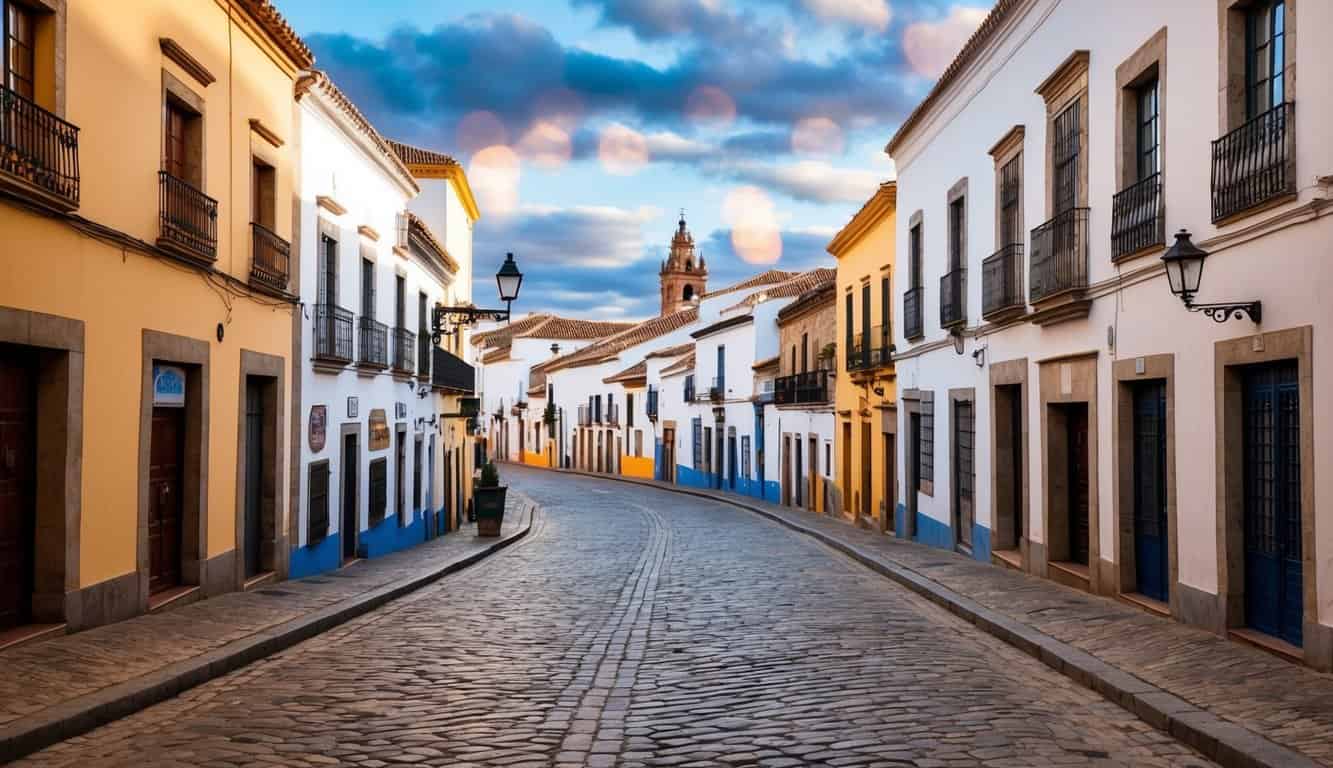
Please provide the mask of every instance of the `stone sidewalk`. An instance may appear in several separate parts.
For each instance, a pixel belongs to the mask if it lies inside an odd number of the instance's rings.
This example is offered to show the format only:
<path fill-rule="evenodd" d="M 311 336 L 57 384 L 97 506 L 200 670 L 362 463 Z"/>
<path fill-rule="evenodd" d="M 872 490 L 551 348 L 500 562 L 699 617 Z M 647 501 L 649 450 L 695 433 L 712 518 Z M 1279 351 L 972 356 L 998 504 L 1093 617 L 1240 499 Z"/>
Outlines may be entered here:
<path fill-rule="evenodd" d="M 748 496 L 624 478 L 608 478 L 710 497 L 746 508 L 820 540 L 1024 650 L 1068 676 L 1096 690 L 1224 765 L 1333 765 L 1333 677 L 1112 599 L 1096 596 L 1015 571 L 854 526 L 842 519 L 774 505 Z"/>
<path fill-rule="evenodd" d="M 538 510 L 529 498 L 510 490 L 501 538 L 478 539 L 475 524 L 403 551 L 298 580 L 275 582 L 251 591 L 230 593 L 161 612 L 0 651 L 0 764 L 174 696 L 180 692 L 318 634 L 497 552 L 527 533 Z"/>

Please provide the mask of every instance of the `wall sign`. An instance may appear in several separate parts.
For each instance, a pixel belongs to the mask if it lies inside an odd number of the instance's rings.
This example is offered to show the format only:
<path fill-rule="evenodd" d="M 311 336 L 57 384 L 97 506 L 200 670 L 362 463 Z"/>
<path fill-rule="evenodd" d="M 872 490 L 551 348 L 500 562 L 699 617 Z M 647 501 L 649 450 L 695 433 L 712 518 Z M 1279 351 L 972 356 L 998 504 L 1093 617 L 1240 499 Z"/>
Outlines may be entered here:
<path fill-rule="evenodd" d="M 153 406 L 158 407 L 185 407 L 185 394 L 186 374 L 184 369 L 178 366 L 153 364 Z"/>
<path fill-rule="evenodd" d="M 357 418 L 359 414 L 359 398 L 356 396 L 348 396 L 347 401 L 347 418 Z"/>
<path fill-rule="evenodd" d="M 327 405 L 312 405 L 310 413 L 308 431 L 308 439 L 310 450 L 314 453 L 320 453 L 326 445 Z"/>
<path fill-rule="evenodd" d="M 377 408 L 371 410 L 369 414 L 369 450 L 373 451 L 384 450 L 388 448 L 390 443 L 390 431 L 387 421 L 385 409 Z"/>
<path fill-rule="evenodd" d="M 402 402 L 395 402 L 395 420 L 406 419 L 406 404 Z"/>

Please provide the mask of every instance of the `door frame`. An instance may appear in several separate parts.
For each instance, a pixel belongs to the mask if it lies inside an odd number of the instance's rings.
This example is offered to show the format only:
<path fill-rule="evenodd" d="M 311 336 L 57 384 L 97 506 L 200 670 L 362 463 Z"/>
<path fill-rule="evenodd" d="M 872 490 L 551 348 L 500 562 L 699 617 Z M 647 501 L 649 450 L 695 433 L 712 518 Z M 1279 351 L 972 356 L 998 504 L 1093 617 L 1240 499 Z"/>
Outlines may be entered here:
<path fill-rule="evenodd" d="M 1319 623 L 1317 616 L 1318 580 L 1316 565 L 1314 411 L 1313 329 L 1310 325 L 1218 341 L 1214 345 L 1215 414 L 1216 422 L 1216 505 L 1219 515 L 1217 551 L 1220 616 L 1216 617 L 1218 631 L 1245 627 L 1244 573 L 1243 402 L 1243 366 L 1295 359 L 1298 369 L 1301 481 L 1303 657 L 1306 664 L 1323 671 L 1333 670 L 1333 627 Z"/>
<path fill-rule="evenodd" d="M 1168 588 L 1170 614 L 1189 620 L 1182 610 L 1179 579 L 1176 456 L 1175 442 L 1174 355 L 1168 353 L 1114 361 L 1112 365 L 1112 378 L 1115 388 L 1115 396 L 1112 432 L 1113 511 L 1116 519 L 1113 528 L 1113 551 L 1118 554 L 1115 589 L 1118 594 L 1137 593 L 1135 533 L 1134 395 L 1136 384 L 1162 380 L 1166 391 L 1166 475 L 1164 479 L 1167 511 Z"/>
<path fill-rule="evenodd" d="M 897 478 L 898 458 L 897 454 L 898 436 L 897 409 L 895 404 L 883 404 L 876 407 L 881 410 L 879 431 L 883 454 L 881 459 L 882 467 L 885 476 L 883 480 L 883 500 L 881 505 L 879 527 L 881 533 L 893 533 L 897 527 L 897 512 L 898 494 L 900 486 Z"/>
<path fill-rule="evenodd" d="M 149 477 L 153 399 L 152 365 L 156 362 L 181 366 L 186 371 L 182 514 L 182 585 L 199 585 L 205 597 L 235 590 L 238 553 L 234 548 L 208 559 L 208 488 L 210 400 L 209 341 L 144 329 L 142 333 L 140 428 L 138 474 L 138 526 L 137 559 L 139 612 L 146 612 L 149 604 Z"/>
<path fill-rule="evenodd" d="M 1099 435 L 1100 418 L 1097 391 L 1098 352 L 1089 352 L 1038 361 L 1040 433 L 1042 437 L 1040 459 L 1043 494 L 1040 532 L 1033 526 L 1026 529 L 1029 541 L 1029 571 L 1044 578 L 1050 575 L 1050 562 L 1066 558 L 1056 558 L 1052 551 L 1059 552 L 1061 547 L 1052 531 L 1052 503 L 1067 481 L 1067 456 L 1064 450 L 1064 420 L 1059 417 L 1058 408 L 1069 405 L 1086 405 L 1088 425 L 1088 505 L 1089 545 L 1088 582 L 1068 584 L 1102 594 L 1113 594 L 1115 564 L 1103 558 L 1100 550 Z"/>
<path fill-rule="evenodd" d="M 989 415 L 991 459 L 988 470 L 990 478 L 990 519 L 992 523 L 992 551 L 1017 550 L 1024 569 L 1028 571 L 1030 560 L 1028 551 L 1032 528 L 1030 496 L 1030 473 L 1032 465 L 1029 438 L 1031 415 L 1028 380 L 1029 362 L 1027 358 L 991 363 L 989 376 L 990 394 L 990 411 Z M 999 391 L 1007 387 L 1017 388 L 1021 418 L 1020 437 L 1021 456 L 1015 457 L 1019 465 L 1018 478 L 1021 484 L 1019 509 L 1004 509 L 1013 497 L 1013 490 L 1001 471 L 1001 455 L 1012 454 L 1012 428 L 1002 434 L 1000 427 L 1002 417 L 1007 420 L 1009 416 L 1001 412 Z M 1019 541 L 1013 540 L 1014 516 L 1021 516 L 1024 535 Z"/>
<path fill-rule="evenodd" d="M 958 440 L 959 434 L 957 420 L 958 408 L 960 404 L 966 404 L 972 408 L 972 530 L 968 531 L 967 555 L 971 555 L 979 549 L 976 535 L 977 521 L 977 475 L 976 471 L 977 451 L 977 407 L 975 388 L 955 388 L 948 391 L 949 413 L 949 437 L 950 527 L 953 533 L 953 549 L 960 552 L 963 544 L 963 532 L 959 524 L 962 510 L 957 479 L 959 470 L 958 453 Z"/>
<path fill-rule="evenodd" d="M 0 306 L 0 343 L 31 347 L 37 351 L 37 424 L 39 460 L 35 472 L 34 503 L 36 519 L 34 549 L 42 555 L 36 559 L 31 607 L 33 622 L 67 624 L 71 630 L 126 619 L 142 609 L 137 597 L 139 574 L 133 573 L 80 589 L 84 380 L 84 321 Z"/>
<path fill-rule="evenodd" d="M 369 452 L 363 438 L 361 422 L 345 422 L 340 425 L 336 453 L 338 471 L 335 479 L 331 475 L 330 488 L 337 484 L 337 513 L 339 540 L 338 559 L 340 565 L 344 560 L 345 537 L 344 518 L 344 479 L 347 468 L 344 462 L 344 449 L 347 436 L 356 437 L 355 476 L 356 492 L 352 502 L 355 506 L 355 523 L 352 533 L 354 554 L 359 550 L 359 538 L 364 513 L 368 526 L 369 504 L 362 504 L 362 487 L 369 487 L 368 465 L 362 461 L 363 454 L 369 459 Z"/>
<path fill-rule="evenodd" d="M 290 548 L 279 522 L 285 512 L 280 484 L 285 471 L 286 452 L 282 443 L 286 386 L 285 381 L 286 360 L 282 357 L 257 352 L 243 348 L 240 352 L 237 455 L 235 543 L 236 553 L 236 588 L 242 588 L 246 582 L 244 557 L 246 480 L 244 462 L 248 450 L 246 428 L 246 388 L 250 377 L 261 378 L 265 415 L 261 504 L 260 574 L 286 572 L 290 556 Z"/>

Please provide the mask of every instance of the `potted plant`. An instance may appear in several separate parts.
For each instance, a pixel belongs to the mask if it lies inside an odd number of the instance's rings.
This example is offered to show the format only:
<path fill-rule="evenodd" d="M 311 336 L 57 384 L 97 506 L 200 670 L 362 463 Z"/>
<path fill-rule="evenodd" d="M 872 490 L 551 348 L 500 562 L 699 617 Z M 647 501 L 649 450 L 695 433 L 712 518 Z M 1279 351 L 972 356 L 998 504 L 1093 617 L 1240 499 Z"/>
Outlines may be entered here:
<path fill-rule="evenodd" d="M 543 414 L 543 421 L 547 427 L 548 437 L 555 438 L 555 432 L 557 417 L 556 409 L 553 403 L 548 403 L 545 408 Z"/>
<path fill-rule="evenodd" d="M 498 472 L 493 462 L 487 462 L 481 469 L 480 476 L 474 487 L 473 496 L 473 506 L 477 523 L 479 536 L 500 536 L 503 521 L 507 488 L 499 484 Z"/>

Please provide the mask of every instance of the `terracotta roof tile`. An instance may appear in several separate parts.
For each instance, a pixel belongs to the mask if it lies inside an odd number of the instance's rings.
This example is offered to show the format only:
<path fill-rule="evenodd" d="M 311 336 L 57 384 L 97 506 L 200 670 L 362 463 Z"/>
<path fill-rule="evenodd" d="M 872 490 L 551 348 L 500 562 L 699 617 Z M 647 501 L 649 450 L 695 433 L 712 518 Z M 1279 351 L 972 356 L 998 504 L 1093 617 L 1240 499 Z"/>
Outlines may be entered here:
<path fill-rule="evenodd" d="M 826 283 L 832 285 L 836 280 L 836 270 L 823 267 L 797 274 L 790 279 L 771 288 L 754 292 L 741 301 L 722 311 L 726 312 L 744 307 L 752 307 L 768 299 L 781 298 L 797 296 Z"/>
<path fill-rule="evenodd" d="M 646 359 L 669 357 L 678 357 L 687 353 L 693 350 L 694 346 L 693 342 L 688 342 L 652 351 L 645 355 Z"/>
<path fill-rule="evenodd" d="M 511 351 L 511 346 L 507 344 L 494 349 L 485 354 L 482 359 L 483 364 L 489 364 L 509 360 Z"/>
<path fill-rule="evenodd" d="M 306 44 L 285 19 L 270 0 L 238 0 L 238 4 L 257 21 L 264 30 L 299 69 L 309 69 L 314 63 L 314 55 Z"/>
<path fill-rule="evenodd" d="M 418 192 L 420 188 L 410 172 L 398 157 L 390 148 L 386 140 L 347 96 L 337 86 L 325 72 L 318 70 L 311 70 L 302 74 L 297 80 L 294 87 L 295 98 L 299 101 L 304 94 L 316 89 L 320 90 L 357 128 L 373 142 L 410 188 Z"/>
<path fill-rule="evenodd" d="M 772 367 L 777 367 L 780 363 L 780 356 L 775 356 L 755 362 L 751 367 L 757 371 Z"/>
<path fill-rule="evenodd" d="M 765 285 L 780 283 L 792 278 L 800 273 L 771 269 L 729 286 L 703 294 L 703 298 L 708 298 L 743 289 Z"/>
<path fill-rule="evenodd" d="M 550 315 L 543 313 L 529 315 L 512 321 L 507 324 L 491 330 L 473 333 L 470 341 L 475 347 L 487 342 L 495 342 L 490 346 L 501 346 L 507 343 L 510 338 L 548 320 Z"/>
<path fill-rule="evenodd" d="M 612 375 L 603 379 L 603 383 L 612 383 L 628 381 L 636 379 L 641 379 L 646 377 L 646 361 L 641 361 L 618 373 Z"/>
<path fill-rule="evenodd" d="M 619 354 L 623 350 L 651 340 L 683 327 L 698 319 L 698 307 L 690 307 L 668 315 L 661 316 L 639 323 L 618 333 L 599 340 L 580 350 L 555 358 L 542 364 L 543 370 L 549 371 L 594 364 Z"/>
<path fill-rule="evenodd" d="M 667 367 L 662 370 L 660 375 L 669 375 L 686 371 L 693 371 L 695 364 L 695 352 L 690 352 L 687 356 Z"/>
<path fill-rule="evenodd" d="M 409 224 L 409 233 L 420 238 L 424 244 L 428 247 L 450 273 L 455 274 L 459 271 L 459 265 L 448 252 L 446 247 L 439 240 L 423 219 L 410 211 L 406 211 Z"/>
<path fill-rule="evenodd" d="M 813 307 L 820 307 L 824 305 L 833 306 L 836 300 L 836 284 L 832 280 L 825 283 L 821 283 L 815 287 L 803 293 L 793 302 L 782 308 L 777 315 L 777 320 L 780 325 L 785 320 Z"/>
<path fill-rule="evenodd" d="M 446 154 L 421 148 L 397 141 L 389 140 L 389 145 L 404 163 L 416 165 L 458 165 L 457 160 Z"/>
<path fill-rule="evenodd" d="M 484 343 L 494 346 L 508 344 L 513 338 L 523 338 L 579 340 L 601 339 L 632 328 L 636 324 L 628 322 L 594 321 L 560 317 L 546 313 L 539 313 L 517 320 L 506 326 L 472 335 L 472 344 L 477 345 Z"/>

